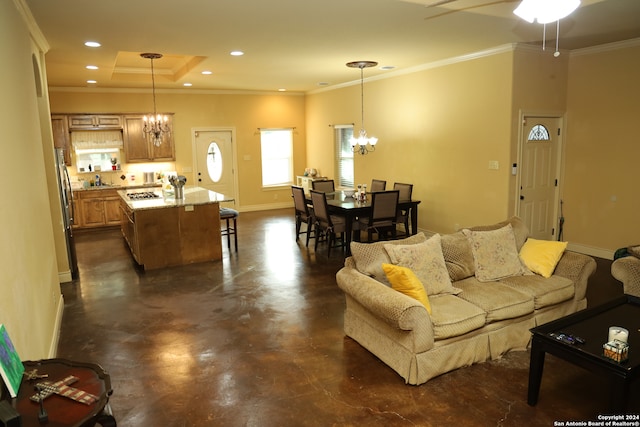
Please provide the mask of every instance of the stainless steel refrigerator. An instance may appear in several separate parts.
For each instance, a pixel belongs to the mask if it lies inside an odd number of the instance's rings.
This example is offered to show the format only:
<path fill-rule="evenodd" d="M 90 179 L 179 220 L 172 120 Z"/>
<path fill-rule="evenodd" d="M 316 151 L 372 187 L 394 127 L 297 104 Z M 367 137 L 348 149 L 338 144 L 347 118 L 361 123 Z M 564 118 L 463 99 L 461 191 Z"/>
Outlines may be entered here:
<path fill-rule="evenodd" d="M 78 275 L 77 259 L 72 227 L 74 220 L 74 213 L 73 195 L 68 171 L 64 159 L 64 149 L 56 149 L 56 167 L 58 171 L 58 183 L 62 209 L 62 213 L 68 260 L 72 279 L 76 279 Z"/>

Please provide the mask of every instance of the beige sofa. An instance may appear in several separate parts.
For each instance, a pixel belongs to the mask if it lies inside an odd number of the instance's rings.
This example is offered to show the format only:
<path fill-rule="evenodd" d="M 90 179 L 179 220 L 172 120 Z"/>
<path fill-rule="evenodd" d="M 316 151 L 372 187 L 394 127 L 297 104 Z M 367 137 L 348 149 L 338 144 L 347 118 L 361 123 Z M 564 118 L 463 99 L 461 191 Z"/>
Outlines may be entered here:
<path fill-rule="evenodd" d="M 344 319 L 344 333 L 359 343 L 397 372 L 409 384 L 421 384 L 436 376 L 461 367 L 497 358 L 508 351 L 526 349 L 530 341 L 529 329 L 587 307 L 586 292 L 588 278 L 595 272 L 596 264 L 591 257 L 564 250 L 551 277 L 547 278 L 528 272 L 494 281 L 481 281 L 477 279 L 473 250 L 469 238 L 461 232 L 439 237 L 447 272 L 450 277 L 453 291 L 428 295 L 431 313 L 417 300 L 391 288 L 380 269 L 381 263 L 390 263 L 391 259 L 385 245 L 392 244 L 404 249 L 413 244 L 425 245 L 432 240 L 420 233 L 407 239 L 369 244 L 352 243 L 352 253 L 336 276 L 338 285 L 345 292 L 346 304 Z M 518 218 L 514 217 L 507 221 L 489 226 L 470 228 L 473 232 L 511 228 L 518 252 L 528 238 L 528 230 Z"/>
<path fill-rule="evenodd" d="M 628 255 L 617 259 L 612 263 L 611 268 L 612 276 L 623 283 L 623 287 L 624 293 L 635 296 L 640 297 L 640 246 L 629 247 L 627 251 Z"/>

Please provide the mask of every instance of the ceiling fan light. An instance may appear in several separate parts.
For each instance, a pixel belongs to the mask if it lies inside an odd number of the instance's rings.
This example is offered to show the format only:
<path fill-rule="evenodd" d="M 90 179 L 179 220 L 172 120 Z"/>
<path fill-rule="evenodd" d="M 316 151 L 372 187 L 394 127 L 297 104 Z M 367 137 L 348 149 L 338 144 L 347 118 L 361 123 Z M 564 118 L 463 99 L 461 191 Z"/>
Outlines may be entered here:
<path fill-rule="evenodd" d="M 536 17 L 535 12 L 535 6 L 531 0 L 523 0 L 520 5 L 512 12 L 522 19 L 530 23 L 533 23 Z"/>
<path fill-rule="evenodd" d="M 533 23 L 535 19 L 538 23 L 543 24 L 554 22 L 564 18 L 570 14 L 578 8 L 580 4 L 580 0 L 523 0 L 520 4 L 514 11 L 515 14 L 528 22 Z"/>

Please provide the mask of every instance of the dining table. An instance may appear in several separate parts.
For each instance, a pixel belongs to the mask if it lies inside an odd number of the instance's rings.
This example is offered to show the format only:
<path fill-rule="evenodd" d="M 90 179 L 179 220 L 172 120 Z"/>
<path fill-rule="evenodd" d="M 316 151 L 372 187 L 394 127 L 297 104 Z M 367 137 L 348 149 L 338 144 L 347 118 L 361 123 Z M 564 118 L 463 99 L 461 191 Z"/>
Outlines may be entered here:
<path fill-rule="evenodd" d="M 333 214 L 345 217 L 345 236 L 346 256 L 351 256 L 350 244 L 353 239 L 353 223 L 356 218 L 368 218 L 371 213 L 371 194 L 367 194 L 364 200 L 359 200 L 351 196 L 346 195 L 343 191 L 339 191 L 325 193 L 329 212 Z M 398 202 L 398 208 L 408 212 L 410 220 L 410 230 L 406 231 L 413 236 L 418 232 L 418 206 L 421 202 L 420 200 L 408 199 L 400 199 Z M 311 203 L 310 193 L 304 193 L 308 203 Z"/>

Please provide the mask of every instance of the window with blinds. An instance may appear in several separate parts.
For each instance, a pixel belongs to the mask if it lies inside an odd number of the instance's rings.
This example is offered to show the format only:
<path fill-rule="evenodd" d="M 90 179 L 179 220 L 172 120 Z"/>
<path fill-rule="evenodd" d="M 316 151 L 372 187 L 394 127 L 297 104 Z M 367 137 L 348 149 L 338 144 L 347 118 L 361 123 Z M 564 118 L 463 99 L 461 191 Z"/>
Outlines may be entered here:
<path fill-rule="evenodd" d="M 334 125 L 336 150 L 335 149 L 336 171 L 336 176 L 335 181 L 337 186 L 347 188 L 354 188 L 354 154 L 349 140 L 353 135 L 353 124 L 349 125 Z"/>

